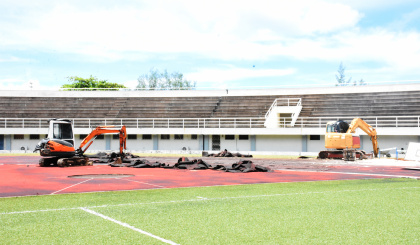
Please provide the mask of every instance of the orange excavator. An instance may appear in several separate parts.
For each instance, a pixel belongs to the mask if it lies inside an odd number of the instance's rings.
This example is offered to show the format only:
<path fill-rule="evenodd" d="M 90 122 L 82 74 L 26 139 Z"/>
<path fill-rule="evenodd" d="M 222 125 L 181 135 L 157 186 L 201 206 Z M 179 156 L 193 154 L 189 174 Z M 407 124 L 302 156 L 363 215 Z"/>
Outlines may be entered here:
<path fill-rule="evenodd" d="M 103 134 L 119 134 L 119 140 L 120 144 L 119 151 L 119 159 L 116 161 L 122 161 L 124 157 L 124 151 L 126 148 L 126 127 L 124 126 L 119 128 L 115 126 L 99 126 L 93 130 L 90 134 L 85 137 L 78 148 L 75 150 L 75 143 L 72 122 L 66 119 L 49 119 L 49 128 L 48 137 L 40 141 L 35 148 L 34 152 L 39 151 L 42 157 L 39 162 L 40 167 L 53 165 L 57 165 L 61 167 L 65 166 L 84 165 L 91 165 L 93 164 L 88 157 L 84 156 L 85 151 L 90 147 L 96 137 Z"/>
<path fill-rule="evenodd" d="M 330 159 L 334 159 L 355 160 L 356 158 L 363 159 L 366 157 L 366 153 L 361 150 L 356 150 L 360 148 L 360 136 L 355 134 L 357 128 L 362 129 L 365 133 L 371 137 L 373 148 L 373 152 L 375 157 L 377 157 L 379 151 L 377 137 L 377 133 L 375 129 L 360 118 L 354 118 L 350 124 L 350 125 L 346 122 L 341 120 L 337 121 L 328 122 L 326 126 L 325 143 L 325 147 L 327 150 L 319 152 L 318 158 L 323 159 L 329 158 Z"/>

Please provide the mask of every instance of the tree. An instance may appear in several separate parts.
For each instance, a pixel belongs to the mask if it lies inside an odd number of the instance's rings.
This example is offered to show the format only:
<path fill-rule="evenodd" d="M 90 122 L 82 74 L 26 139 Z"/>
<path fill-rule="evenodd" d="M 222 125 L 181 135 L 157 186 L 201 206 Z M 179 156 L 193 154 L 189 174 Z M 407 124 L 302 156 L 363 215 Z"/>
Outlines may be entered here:
<path fill-rule="evenodd" d="M 336 86 L 349 86 L 351 82 L 352 78 L 351 77 L 347 80 L 346 81 L 345 74 L 345 68 L 342 62 L 341 62 L 339 67 L 337 71 L 338 73 L 338 75 L 336 75 L 336 79 L 337 81 Z M 358 83 L 355 79 L 353 82 L 353 86 L 363 86 L 368 84 L 362 79 L 360 79 Z"/>
<path fill-rule="evenodd" d="M 360 79 L 359 84 L 359 86 L 364 86 L 368 84 L 362 79 Z"/>
<path fill-rule="evenodd" d="M 157 69 L 152 68 L 149 73 L 141 76 L 137 79 L 138 83 L 137 88 L 148 90 L 191 90 L 195 89 L 196 83 L 185 79 L 182 73 L 177 72 L 169 73 L 166 69 L 162 72 Z"/>
<path fill-rule="evenodd" d="M 349 78 L 347 81 L 345 78 L 345 68 L 342 62 L 341 62 L 339 67 L 337 71 L 338 72 L 338 76 L 337 74 L 336 77 L 337 82 L 336 86 L 348 86 L 350 83 L 352 78 Z"/>
<path fill-rule="evenodd" d="M 125 86 L 117 83 L 110 83 L 106 81 L 108 80 L 99 80 L 95 77 L 91 76 L 88 79 L 75 76 L 70 76 L 72 77 L 68 77 L 69 82 L 72 82 L 69 84 L 65 84 L 60 88 L 75 88 L 88 89 L 97 90 L 94 88 L 99 88 L 103 89 L 110 88 L 126 88 Z"/>

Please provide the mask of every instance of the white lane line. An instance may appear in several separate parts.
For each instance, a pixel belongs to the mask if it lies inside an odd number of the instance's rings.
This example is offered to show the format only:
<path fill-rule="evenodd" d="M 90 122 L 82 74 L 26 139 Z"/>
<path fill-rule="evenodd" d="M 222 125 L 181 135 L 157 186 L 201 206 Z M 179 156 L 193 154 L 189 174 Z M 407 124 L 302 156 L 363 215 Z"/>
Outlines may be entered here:
<path fill-rule="evenodd" d="M 306 170 L 298 170 L 284 169 L 276 170 L 277 171 L 282 171 L 301 172 L 308 172 L 325 173 L 340 174 L 355 175 L 374 176 L 386 177 L 405 178 L 416 178 L 414 179 L 420 178 L 419 176 L 415 176 L 399 175 L 381 174 L 367 173 L 349 172 L 342 172 L 328 171 L 324 171 Z"/>
<path fill-rule="evenodd" d="M 237 199 L 256 198 L 267 197 L 273 197 L 284 196 L 301 195 L 324 194 L 330 194 L 348 192 L 362 192 L 367 191 L 390 190 L 402 190 L 419 189 L 420 187 L 400 187 L 398 188 L 363 189 L 349 190 L 326 191 L 314 192 L 287 193 L 280 193 L 260 195 L 239 196 L 208 198 L 198 196 L 197 198 L 193 199 L 176 200 L 168 201 L 145 202 L 141 203 L 142 202 L 136 203 L 126 203 L 107 205 L 100 205 L 85 207 L 86 208 L 99 208 L 118 207 L 123 206 L 146 205 L 164 204 L 189 202 L 210 201 L 222 200 Z M 0 213 L 0 215 L 19 214 L 55 211 L 62 211 L 79 209 L 83 207 L 74 207 L 72 208 L 49 209 L 39 210 L 32 210 L 20 211 L 8 212 Z"/>
<path fill-rule="evenodd" d="M 67 187 L 60 190 L 54 192 L 49 195 L 53 195 L 57 193 L 70 188 L 81 184 L 91 180 L 94 178 L 91 178 L 80 182 Z"/>
<path fill-rule="evenodd" d="M 138 232 L 156 239 L 166 243 L 169 244 L 177 245 L 178 244 L 174 242 L 160 237 L 150 233 L 137 228 L 132 226 L 128 224 L 114 219 L 108 216 L 102 215 L 104 214 L 99 213 L 87 208 L 81 207 L 80 209 L 87 212 L 100 217 L 107 220 L 111 221 L 122 226 Z"/>
<path fill-rule="evenodd" d="M 157 187 L 162 188 L 166 188 L 163 186 L 157 185 L 144 182 L 142 182 L 134 180 L 127 179 L 121 178 L 119 178 L 119 179 L 131 182 L 135 182 L 148 185 Z"/>

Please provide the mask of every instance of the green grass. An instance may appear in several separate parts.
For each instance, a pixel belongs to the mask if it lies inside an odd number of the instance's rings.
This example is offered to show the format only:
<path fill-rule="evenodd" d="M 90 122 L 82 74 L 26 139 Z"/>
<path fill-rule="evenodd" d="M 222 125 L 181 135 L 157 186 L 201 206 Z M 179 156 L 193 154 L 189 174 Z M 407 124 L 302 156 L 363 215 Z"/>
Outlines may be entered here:
<path fill-rule="evenodd" d="M 136 191 L 110 192 L 10 198 L 0 198 L 0 232 L 3 244 L 160 244 L 164 244 L 155 239 L 80 209 L 84 207 L 158 236 L 180 244 L 419 244 L 420 224 L 420 181 L 409 179 L 335 181 L 247 185 L 193 188 L 163 189 Z"/>

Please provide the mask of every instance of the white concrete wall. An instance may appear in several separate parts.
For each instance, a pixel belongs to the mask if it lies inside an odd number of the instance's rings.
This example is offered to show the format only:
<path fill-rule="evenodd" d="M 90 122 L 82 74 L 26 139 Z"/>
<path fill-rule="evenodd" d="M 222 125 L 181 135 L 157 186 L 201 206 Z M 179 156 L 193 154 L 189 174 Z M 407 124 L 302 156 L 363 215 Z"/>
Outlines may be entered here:
<path fill-rule="evenodd" d="M 142 135 L 137 135 L 137 139 L 127 139 L 126 144 L 127 150 L 153 150 L 153 139 L 142 139 Z M 111 139 L 111 151 L 117 151 L 119 148 L 119 139 Z"/>
<path fill-rule="evenodd" d="M 41 139 L 42 138 L 35 140 L 31 140 L 29 135 L 24 135 L 24 139 L 14 139 L 12 134 L 11 139 L 11 149 L 14 150 L 20 150 L 22 146 L 23 148 L 24 146 L 25 150 L 29 150 L 28 149 L 32 151 L 36 148 L 35 147 Z M 44 137 L 46 135 L 43 135 L 40 137 Z"/>
<path fill-rule="evenodd" d="M 420 138 L 416 135 L 411 135 L 413 136 L 378 136 L 378 145 L 380 149 L 384 149 L 396 147 L 399 149 L 404 148 L 406 151 L 408 148 L 409 142 L 418 142 Z M 362 149 L 366 151 L 366 152 L 370 152 L 373 151 L 373 148 L 371 140 L 369 136 L 365 135 L 361 136 L 362 145 Z"/>
<path fill-rule="evenodd" d="M 257 135 L 256 138 L 256 151 L 275 151 L 288 152 L 286 151 L 298 152 L 302 151 L 302 136 L 300 135 L 282 135 L 278 136 L 270 135 Z"/>
<path fill-rule="evenodd" d="M 151 139 L 142 139 L 142 135 L 137 135 L 137 139 L 135 140 L 133 140 L 127 139 L 126 147 L 127 145 L 127 150 L 153 150 L 153 138 Z M 119 145 L 119 140 L 112 140 L 112 144 L 111 145 L 117 149 L 118 149 Z"/>
<path fill-rule="evenodd" d="M 310 136 L 308 134 L 307 139 L 307 151 L 310 152 L 318 152 L 325 149 L 325 136 L 323 135 L 320 136 L 320 140 L 310 140 Z"/>
<path fill-rule="evenodd" d="M 227 149 L 229 151 L 250 151 L 251 149 L 251 136 L 248 136 L 248 140 L 240 140 L 238 135 L 233 136 L 235 137 L 234 140 L 227 140 L 225 139 L 225 135 L 221 135 L 221 140 L 220 144 L 221 150 Z"/>
<path fill-rule="evenodd" d="M 190 150 L 202 150 L 200 149 L 199 148 L 199 142 L 198 138 L 193 140 L 192 138 L 191 140 L 191 135 L 184 135 L 184 138 L 181 140 L 175 140 L 175 135 L 170 135 L 170 139 L 168 140 L 162 140 L 159 134 L 158 137 L 158 150 L 182 150 L 183 146 Z M 153 148 L 153 142 L 150 143 L 152 143 L 151 148 L 152 150 Z"/>
<path fill-rule="evenodd" d="M 298 152 L 302 151 L 302 147 L 304 143 L 302 139 L 302 135 L 256 135 L 256 151 Z M 191 140 L 191 135 L 184 135 L 184 140 L 175 140 L 174 135 L 170 135 L 170 140 L 161 140 L 158 134 L 158 150 L 181 150 L 184 146 L 191 150 L 202 150 L 200 147 L 199 137 L 195 140 Z M 419 142 L 419 135 L 403 136 L 389 136 L 383 135 L 378 137 L 378 142 L 380 149 L 390 148 L 394 147 L 407 149 L 409 142 Z M 235 135 L 235 140 L 226 140 L 225 135 L 221 135 L 221 150 L 226 149 L 230 151 L 251 151 L 251 136 L 246 140 L 239 140 L 239 136 Z M 11 150 L 19 150 L 23 147 L 28 150 L 33 151 L 36 145 L 41 139 L 37 140 L 30 140 L 29 135 L 25 134 L 23 140 L 13 139 L 13 135 L 11 135 Z M 142 140 L 142 135 L 138 135 L 136 140 L 127 140 L 127 150 L 153 150 L 153 139 L 147 140 Z M 319 140 L 311 140 L 308 134 L 306 142 L 307 152 L 317 152 L 325 149 L 324 144 L 324 137 L 322 134 Z M 106 151 L 106 139 L 96 139 L 89 149 L 95 151 Z M 362 149 L 368 152 L 372 151 L 372 144 L 369 136 L 363 134 L 361 137 Z M 116 152 L 119 148 L 119 139 L 111 139 L 111 150 Z M 76 148 L 80 145 L 81 140 L 77 134 L 75 137 L 76 144 Z M 209 145 L 211 146 L 211 135 Z M 43 138 L 45 135 L 41 135 Z"/>

